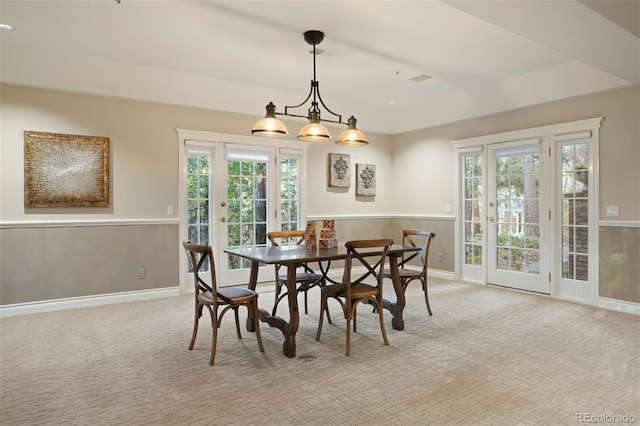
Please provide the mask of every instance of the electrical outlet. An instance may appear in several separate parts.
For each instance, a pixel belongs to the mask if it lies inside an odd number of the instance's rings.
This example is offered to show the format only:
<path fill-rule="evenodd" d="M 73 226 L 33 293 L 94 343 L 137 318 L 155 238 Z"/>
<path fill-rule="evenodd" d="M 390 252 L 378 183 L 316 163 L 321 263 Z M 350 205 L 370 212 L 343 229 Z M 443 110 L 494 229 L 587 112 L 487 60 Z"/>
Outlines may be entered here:
<path fill-rule="evenodd" d="M 166 211 L 167 216 L 173 216 L 174 214 L 174 206 L 172 205 L 168 205 Z"/>
<path fill-rule="evenodd" d="M 438 255 L 438 260 L 439 262 L 443 262 L 443 252 L 439 252 Z"/>
<path fill-rule="evenodd" d="M 138 271 L 138 279 L 145 279 L 145 268 L 139 268 Z"/>
<path fill-rule="evenodd" d="M 452 205 L 445 205 L 445 214 L 452 214 Z"/>
<path fill-rule="evenodd" d="M 618 205 L 607 205 L 606 208 L 605 212 L 606 216 L 608 216 L 617 217 L 619 214 Z"/>

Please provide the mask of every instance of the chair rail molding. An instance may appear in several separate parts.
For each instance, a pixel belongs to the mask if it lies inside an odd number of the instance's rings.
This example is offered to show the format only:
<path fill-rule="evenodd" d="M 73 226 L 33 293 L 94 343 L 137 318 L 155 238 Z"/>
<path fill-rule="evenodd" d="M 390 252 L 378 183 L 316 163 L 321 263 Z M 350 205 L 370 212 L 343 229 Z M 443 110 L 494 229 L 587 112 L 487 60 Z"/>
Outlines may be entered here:
<path fill-rule="evenodd" d="M 0 229 L 36 228 L 72 227 L 117 226 L 162 225 L 179 224 L 181 219 L 177 218 L 167 219 L 165 218 L 152 219 L 108 219 L 86 220 L 59 220 L 37 221 L 10 221 L 0 222 Z"/>

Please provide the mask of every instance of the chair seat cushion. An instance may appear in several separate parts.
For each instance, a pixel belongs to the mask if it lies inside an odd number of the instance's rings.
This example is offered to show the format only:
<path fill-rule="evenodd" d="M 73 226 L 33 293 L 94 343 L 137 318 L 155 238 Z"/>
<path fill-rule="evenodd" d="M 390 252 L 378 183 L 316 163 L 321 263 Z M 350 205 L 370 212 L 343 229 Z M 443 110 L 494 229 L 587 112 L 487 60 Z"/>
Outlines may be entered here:
<path fill-rule="evenodd" d="M 407 269 L 403 268 L 399 268 L 398 271 L 400 277 L 403 278 L 419 277 L 422 275 L 422 271 L 420 270 Z M 389 271 L 385 271 L 383 275 L 385 276 L 383 277 L 391 278 L 391 272 Z"/>
<path fill-rule="evenodd" d="M 378 290 L 374 286 L 364 283 L 360 283 L 352 286 L 351 292 L 352 298 L 365 298 L 376 294 Z M 334 285 L 326 286 L 324 291 L 326 291 L 329 297 L 346 297 L 346 284 L 338 284 Z"/>
<path fill-rule="evenodd" d="M 309 281 L 316 281 L 321 279 L 322 278 L 322 274 L 312 273 L 296 273 L 296 282 Z M 288 275 L 284 274 L 283 275 L 279 275 L 278 278 L 281 281 L 285 281 L 287 280 L 287 276 Z"/>
<path fill-rule="evenodd" d="M 218 289 L 218 293 L 227 298 L 233 300 L 237 302 L 242 302 L 247 301 L 258 296 L 256 292 L 246 288 L 238 287 L 223 287 Z M 210 291 L 206 291 L 199 294 L 199 299 L 204 303 L 213 303 L 212 294 Z M 218 297 L 218 304 L 227 304 L 224 300 Z"/>

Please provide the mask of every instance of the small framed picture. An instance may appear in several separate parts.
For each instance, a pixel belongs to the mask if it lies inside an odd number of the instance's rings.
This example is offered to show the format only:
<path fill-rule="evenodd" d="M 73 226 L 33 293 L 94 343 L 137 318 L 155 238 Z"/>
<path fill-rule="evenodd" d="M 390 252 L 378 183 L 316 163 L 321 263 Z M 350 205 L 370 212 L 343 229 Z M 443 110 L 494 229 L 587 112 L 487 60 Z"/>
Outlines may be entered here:
<path fill-rule="evenodd" d="M 329 186 L 332 187 L 349 188 L 351 181 L 351 175 L 350 154 L 345 154 L 329 153 L 329 168 L 328 172 L 329 178 Z"/>
<path fill-rule="evenodd" d="M 372 164 L 356 164 L 356 195 L 372 196 L 376 195 L 376 166 Z"/>

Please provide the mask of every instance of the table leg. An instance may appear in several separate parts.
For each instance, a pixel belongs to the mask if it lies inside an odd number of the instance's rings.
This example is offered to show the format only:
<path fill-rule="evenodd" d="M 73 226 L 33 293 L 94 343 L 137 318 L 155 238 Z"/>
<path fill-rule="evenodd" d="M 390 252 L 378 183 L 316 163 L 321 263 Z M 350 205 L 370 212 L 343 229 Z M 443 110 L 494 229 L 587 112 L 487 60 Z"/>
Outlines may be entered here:
<path fill-rule="evenodd" d="M 404 321 L 402 317 L 403 310 L 406 304 L 404 289 L 399 275 L 398 268 L 397 255 L 389 255 L 389 266 L 392 280 L 396 296 L 396 303 L 394 304 L 386 300 L 383 301 L 383 307 L 391 313 L 393 317 L 391 322 L 394 329 L 399 330 L 404 330 Z"/>
<path fill-rule="evenodd" d="M 289 305 L 290 317 L 289 322 L 278 316 L 272 316 L 269 312 L 264 309 L 258 309 L 259 320 L 266 323 L 270 326 L 280 329 L 284 335 L 283 352 L 286 357 L 295 357 L 296 353 L 296 347 L 295 338 L 299 325 L 299 312 L 297 300 L 296 283 L 296 269 L 298 265 L 288 265 L 287 271 L 287 296 Z M 252 263 L 249 285 L 250 289 L 255 290 L 257 279 L 259 262 L 256 261 Z M 247 320 L 247 331 L 254 331 L 256 327 L 250 315 Z"/>
<path fill-rule="evenodd" d="M 284 355 L 288 357 L 295 357 L 296 351 L 295 335 L 299 326 L 299 313 L 296 288 L 296 269 L 295 265 L 289 265 L 287 269 L 287 287 L 290 318 L 289 322 L 284 327 L 283 332 L 285 339 L 283 346 Z"/>
<path fill-rule="evenodd" d="M 255 261 L 252 261 L 250 276 L 248 287 L 251 290 L 255 291 L 257 283 L 258 272 L 259 262 Z M 251 309 L 249 311 L 248 317 L 246 323 L 246 327 L 248 331 L 253 332 L 255 331 L 255 326 L 254 321 L 257 320 L 252 317 Z"/>

